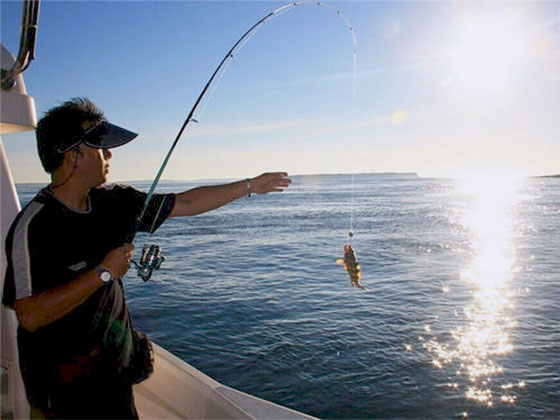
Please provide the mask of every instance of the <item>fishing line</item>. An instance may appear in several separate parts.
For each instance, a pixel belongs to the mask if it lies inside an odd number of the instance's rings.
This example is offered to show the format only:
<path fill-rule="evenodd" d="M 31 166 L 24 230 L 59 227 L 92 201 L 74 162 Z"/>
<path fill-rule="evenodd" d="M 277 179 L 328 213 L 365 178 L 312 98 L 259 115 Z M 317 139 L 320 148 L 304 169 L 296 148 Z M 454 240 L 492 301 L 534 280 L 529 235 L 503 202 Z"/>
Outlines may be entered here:
<path fill-rule="evenodd" d="M 351 32 L 353 45 L 353 62 L 352 85 L 352 120 L 355 120 L 356 91 L 356 80 L 357 58 L 357 38 L 350 22 L 340 11 L 326 4 L 322 4 L 322 6 L 336 13 L 345 23 Z M 354 172 L 351 175 L 351 184 L 350 191 L 351 189 L 350 210 L 350 223 L 348 235 L 350 244 L 352 243 L 352 239 L 354 235 Z M 355 147 L 350 149 L 355 150 Z"/>
<path fill-rule="evenodd" d="M 167 165 L 180 139 L 191 121 L 198 123 L 200 117 L 194 118 L 194 116 L 205 95 L 209 92 L 211 99 L 218 85 L 209 91 L 209 89 L 218 75 L 218 84 L 234 56 L 260 28 L 268 21 L 300 5 L 316 5 L 334 12 L 346 25 L 351 33 L 354 51 L 354 79 L 355 75 L 356 60 L 357 40 L 353 28 L 347 18 L 338 10 L 328 5 L 321 2 L 292 2 L 276 9 L 262 18 L 246 31 L 236 42 L 223 58 L 204 87 L 179 130 L 152 183 L 139 216 L 133 228 L 131 239 L 131 243 L 139 230 L 140 223 L 148 208 L 156 188 Z M 160 257 L 163 258 L 161 251 L 157 245 L 148 246 L 147 243 L 144 247 L 140 264 L 134 262 L 138 269 L 140 275 L 146 282 L 151 275 L 153 268 L 158 269 L 161 264 Z M 155 216 L 156 221 L 161 210 L 161 205 Z M 202 111 L 205 110 L 209 102 L 207 101 Z M 355 98 L 355 84 L 353 90 L 353 95 Z M 151 237 L 152 233 L 148 235 Z"/>
<path fill-rule="evenodd" d="M 338 11 L 337 13 L 345 22 L 350 29 L 353 39 L 353 62 L 352 85 L 352 120 L 356 121 L 355 120 L 356 94 L 356 82 L 357 60 L 357 39 L 355 34 L 350 23 L 347 18 Z M 353 172 L 351 175 L 351 188 L 350 219 L 350 228 L 348 234 L 349 238 L 349 242 L 351 245 L 354 234 L 354 174 Z M 350 149 L 355 151 L 355 146 Z"/>
<path fill-rule="evenodd" d="M 350 228 L 348 233 L 350 245 L 352 241 L 354 234 L 354 175 L 352 172 L 351 177 L 351 200 L 350 207 L 351 205 L 350 212 Z"/>

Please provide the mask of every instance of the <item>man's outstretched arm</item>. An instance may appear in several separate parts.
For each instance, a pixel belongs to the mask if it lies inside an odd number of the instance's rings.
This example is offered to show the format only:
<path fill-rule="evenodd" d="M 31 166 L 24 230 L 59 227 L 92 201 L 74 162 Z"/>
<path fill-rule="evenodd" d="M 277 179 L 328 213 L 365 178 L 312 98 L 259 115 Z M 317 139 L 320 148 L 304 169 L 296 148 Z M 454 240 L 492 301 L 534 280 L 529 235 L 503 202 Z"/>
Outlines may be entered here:
<path fill-rule="evenodd" d="M 220 185 L 197 187 L 179 194 L 177 193 L 175 205 L 169 217 L 190 216 L 200 214 L 220 207 L 230 202 L 252 193 L 259 194 L 264 194 L 272 192 L 281 192 L 290 185 L 291 180 L 287 178 L 287 173 L 283 172 L 274 172 L 272 173 L 265 173 L 254 178 Z"/>

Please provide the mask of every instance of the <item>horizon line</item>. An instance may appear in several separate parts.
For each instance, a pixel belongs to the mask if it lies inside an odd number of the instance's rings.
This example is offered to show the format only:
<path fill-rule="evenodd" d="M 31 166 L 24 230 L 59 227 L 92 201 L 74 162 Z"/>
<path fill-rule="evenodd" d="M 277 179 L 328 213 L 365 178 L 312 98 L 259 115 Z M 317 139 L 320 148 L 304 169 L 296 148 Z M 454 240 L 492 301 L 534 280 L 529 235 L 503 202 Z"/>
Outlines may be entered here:
<path fill-rule="evenodd" d="M 436 175 L 426 176 L 414 171 L 384 171 L 382 172 L 359 172 L 323 173 L 301 174 L 288 175 L 288 177 L 307 177 L 330 176 L 340 176 L 344 175 L 353 176 L 406 176 L 423 179 L 461 179 L 465 177 L 454 175 Z M 222 182 L 239 180 L 241 177 L 218 177 L 214 178 L 182 179 L 161 179 L 160 182 L 175 183 L 187 183 L 210 182 Z M 154 179 L 130 179 L 128 180 L 119 180 L 106 182 L 105 184 L 134 183 L 151 183 Z M 556 174 L 540 175 L 525 175 L 520 178 L 525 179 L 560 178 L 560 173 Z M 40 181 L 28 181 L 24 182 L 14 182 L 15 185 L 34 185 L 41 184 L 48 185 L 50 182 Z"/>

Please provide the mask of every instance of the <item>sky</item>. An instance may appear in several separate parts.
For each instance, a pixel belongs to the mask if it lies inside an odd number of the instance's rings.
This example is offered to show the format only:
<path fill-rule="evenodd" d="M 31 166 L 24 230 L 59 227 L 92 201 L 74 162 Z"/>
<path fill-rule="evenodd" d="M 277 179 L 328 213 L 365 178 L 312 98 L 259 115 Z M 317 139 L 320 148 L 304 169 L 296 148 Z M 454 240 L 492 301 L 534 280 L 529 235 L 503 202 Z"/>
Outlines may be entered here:
<path fill-rule="evenodd" d="M 194 117 L 199 122 L 189 124 L 162 178 L 182 180 L 253 177 L 264 171 L 282 170 L 294 174 L 384 172 L 416 172 L 422 176 L 479 176 L 483 174 L 540 175 L 560 173 L 560 1 L 481 2 L 429 1 L 383 1 L 339 2 L 301 4 L 266 22 L 234 56 L 206 95 Z M 288 2 L 274 1 L 93 1 L 42 1 L 35 59 L 24 75 L 27 90 L 35 99 L 39 119 L 50 108 L 76 95 L 88 97 L 104 110 L 109 121 L 140 133 L 136 140 L 113 151 L 110 181 L 152 180 L 182 124 L 213 71 L 238 38 L 258 20 Z M 36 154 L 34 132 L 2 136 L 15 182 L 48 182 Z M 18 54 L 22 2 L 1 0 L 1 41 L 12 53 Z M 355 46 L 348 21 L 358 41 Z"/>

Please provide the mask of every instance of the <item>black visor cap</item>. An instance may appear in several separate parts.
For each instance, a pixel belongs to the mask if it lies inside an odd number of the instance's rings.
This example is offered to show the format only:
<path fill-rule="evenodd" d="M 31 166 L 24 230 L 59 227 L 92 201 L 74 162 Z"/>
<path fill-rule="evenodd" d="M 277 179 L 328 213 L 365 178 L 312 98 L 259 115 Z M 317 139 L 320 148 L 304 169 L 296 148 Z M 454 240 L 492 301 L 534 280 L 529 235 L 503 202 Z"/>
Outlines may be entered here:
<path fill-rule="evenodd" d="M 98 148 L 107 149 L 117 147 L 125 144 L 136 138 L 138 134 L 130 131 L 106 121 L 101 121 L 87 130 L 82 134 L 74 138 L 71 144 L 57 148 L 58 153 L 64 153 L 68 151 L 82 143 L 94 148 Z"/>
<path fill-rule="evenodd" d="M 83 143 L 91 147 L 106 149 L 117 147 L 125 144 L 136 138 L 138 134 L 130 131 L 106 121 L 104 121 L 85 132 Z"/>

